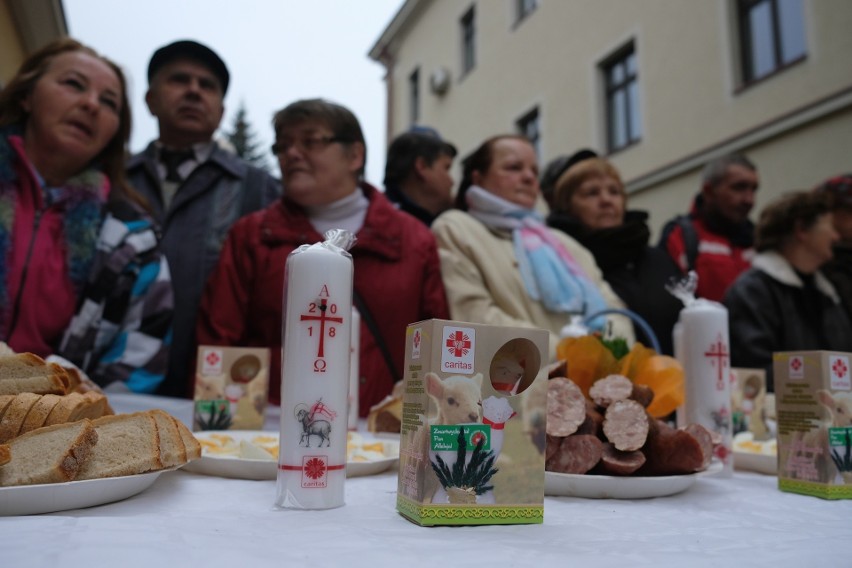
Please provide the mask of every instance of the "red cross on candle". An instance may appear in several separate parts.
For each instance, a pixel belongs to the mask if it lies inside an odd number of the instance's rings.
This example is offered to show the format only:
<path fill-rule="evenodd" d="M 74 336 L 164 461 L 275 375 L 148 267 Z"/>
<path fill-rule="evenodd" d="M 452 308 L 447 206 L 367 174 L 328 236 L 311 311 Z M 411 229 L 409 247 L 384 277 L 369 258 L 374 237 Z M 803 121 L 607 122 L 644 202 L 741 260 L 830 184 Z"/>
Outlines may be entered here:
<path fill-rule="evenodd" d="M 800 370 L 802 366 L 802 362 L 800 358 L 796 357 L 795 357 L 791 359 L 790 365 L 794 371 L 798 371 Z"/>
<path fill-rule="evenodd" d="M 845 376 L 848 370 L 847 366 L 846 366 L 841 359 L 836 359 L 832 367 L 834 372 L 839 379 Z"/>
<path fill-rule="evenodd" d="M 710 358 L 711 364 L 718 367 L 717 390 L 723 390 L 725 385 L 724 382 L 724 368 L 728 355 L 725 344 L 722 341 L 721 335 L 720 334 L 715 343 L 711 344 L 710 351 L 703 353 L 706 357 Z"/>
<path fill-rule="evenodd" d="M 321 299 L 318 307 L 320 311 L 320 316 L 306 315 L 300 315 L 300 321 L 319 321 L 320 323 L 319 343 L 317 355 L 318 358 L 324 358 L 324 348 L 325 326 L 326 322 L 334 322 L 343 324 L 343 317 L 329 317 L 326 313 L 328 309 L 327 303 L 327 299 Z"/>
<path fill-rule="evenodd" d="M 215 366 L 219 361 L 219 357 L 217 353 L 214 351 L 210 351 L 206 357 L 207 364 L 211 366 Z"/>
<path fill-rule="evenodd" d="M 446 345 L 451 353 L 456 357 L 461 357 L 466 354 L 471 347 L 471 342 L 468 336 L 461 331 L 457 331 L 450 335 L 446 341 Z"/>

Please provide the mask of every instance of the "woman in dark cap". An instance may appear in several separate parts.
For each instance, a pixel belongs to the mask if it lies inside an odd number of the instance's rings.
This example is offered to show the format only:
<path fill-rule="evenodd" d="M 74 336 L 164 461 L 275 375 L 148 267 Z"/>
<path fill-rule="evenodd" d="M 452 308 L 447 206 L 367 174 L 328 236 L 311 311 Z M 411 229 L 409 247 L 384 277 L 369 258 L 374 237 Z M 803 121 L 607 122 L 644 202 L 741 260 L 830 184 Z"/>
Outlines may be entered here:
<path fill-rule="evenodd" d="M 732 367 L 764 368 L 767 372 L 767 389 L 773 391 L 772 354 L 779 351 L 818 350 L 852 351 L 852 321 L 840 305 L 840 299 L 835 288 L 819 269 L 833 257 L 833 246 L 840 237 L 834 228 L 828 195 L 811 192 L 798 192 L 778 198 L 762 211 L 757 225 L 755 247 L 757 254 L 752 262 L 752 268 L 740 275 L 726 293 L 724 303 L 728 309 Z"/>
<path fill-rule="evenodd" d="M 617 170 L 606 160 L 599 157 L 591 150 L 582 150 L 567 159 L 561 171 L 548 170 L 553 186 L 550 215 L 547 224 L 575 238 L 593 254 L 605 280 L 626 305 L 648 323 L 657 337 L 662 353 L 672 355 L 672 330 L 683 305 L 664 289 L 669 279 L 681 274 L 666 252 L 648 246 L 650 232 L 646 223 L 648 215 L 642 211 L 626 211 L 627 198 L 623 183 Z M 637 340 L 643 341 L 643 333 L 637 329 Z"/>

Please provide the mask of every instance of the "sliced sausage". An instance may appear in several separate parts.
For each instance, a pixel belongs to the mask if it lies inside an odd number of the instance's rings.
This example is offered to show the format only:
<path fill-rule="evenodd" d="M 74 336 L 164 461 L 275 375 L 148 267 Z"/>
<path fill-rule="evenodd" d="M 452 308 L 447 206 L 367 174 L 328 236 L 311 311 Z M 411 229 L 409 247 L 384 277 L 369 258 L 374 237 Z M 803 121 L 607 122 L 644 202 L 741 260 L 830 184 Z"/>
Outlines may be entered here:
<path fill-rule="evenodd" d="M 548 460 L 559 451 L 560 446 L 564 438 L 546 435 L 545 456 L 545 460 Z"/>
<path fill-rule="evenodd" d="M 603 431 L 606 439 L 621 451 L 631 451 L 638 450 L 645 445 L 649 430 L 649 417 L 644 407 L 636 401 L 630 400 L 621 400 L 610 405 L 605 414 L 605 419 L 603 425 Z"/>
<path fill-rule="evenodd" d="M 705 469 L 710 465 L 714 451 L 714 446 L 712 434 L 707 428 L 702 425 L 696 423 L 692 423 L 684 427 L 684 430 L 695 437 L 699 444 L 703 455 L 703 460 L 701 469 Z"/>
<path fill-rule="evenodd" d="M 623 452 L 617 449 L 610 443 L 604 443 L 601 459 L 596 468 L 594 473 L 607 475 L 622 476 L 630 475 L 637 471 L 646 461 L 645 455 L 640 451 Z"/>
<path fill-rule="evenodd" d="M 644 407 L 647 408 L 652 402 L 654 397 L 654 393 L 652 389 L 646 385 L 640 385 L 634 384 L 633 387 L 632 392 L 629 398 L 638 402 Z"/>
<path fill-rule="evenodd" d="M 679 475 L 693 473 L 701 470 L 704 462 L 704 455 L 701 445 L 693 435 L 684 430 L 678 430 L 659 420 L 652 420 L 650 427 L 647 441 L 643 451 L 646 457 L 646 463 L 637 471 L 637 475 L 650 476 Z"/>
<path fill-rule="evenodd" d="M 602 437 L 602 427 L 604 420 L 604 416 L 597 409 L 596 405 L 590 401 L 586 399 L 586 416 L 583 422 L 577 429 L 576 434 L 582 434 L 593 435 L 598 437 Z"/>
<path fill-rule="evenodd" d="M 573 435 L 563 439 L 558 452 L 546 461 L 546 469 L 553 472 L 575 474 L 585 474 L 596 466 L 601 459 L 603 444 L 597 437 L 586 435 Z"/>
<path fill-rule="evenodd" d="M 590 387 L 589 394 L 593 401 L 599 406 L 605 408 L 609 407 L 614 402 L 629 399 L 633 391 L 633 383 L 624 375 L 613 374 L 598 380 Z"/>
<path fill-rule="evenodd" d="M 547 412 L 546 431 L 548 435 L 563 437 L 568 436 L 576 432 L 578 427 L 582 424 L 586 416 L 585 398 L 580 388 L 567 378 L 558 377 L 548 381 L 547 402 Z"/>

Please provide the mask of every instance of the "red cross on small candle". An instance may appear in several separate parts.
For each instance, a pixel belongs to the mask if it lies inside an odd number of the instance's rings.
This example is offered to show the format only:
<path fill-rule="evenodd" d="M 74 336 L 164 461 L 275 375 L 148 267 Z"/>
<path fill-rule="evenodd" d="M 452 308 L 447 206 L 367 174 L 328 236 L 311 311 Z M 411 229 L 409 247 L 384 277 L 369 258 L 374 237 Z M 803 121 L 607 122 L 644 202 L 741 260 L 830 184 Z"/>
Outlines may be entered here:
<path fill-rule="evenodd" d="M 845 376 L 848 370 L 847 366 L 844 363 L 841 359 L 836 359 L 832 367 L 834 372 L 839 379 Z"/>
<path fill-rule="evenodd" d="M 319 342 L 317 356 L 319 358 L 324 358 L 324 349 L 325 327 L 326 322 L 343 323 L 343 317 L 329 317 L 327 314 L 328 308 L 327 303 L 327 299 L 323 298 L 318 306 L 320 312 L 320 316 L 304 315 L 304 314 L 300 316 L 300 321 L 319 321 L 320 323 Z"/>
<path fill-rule="evenodd" d="M 220 360 L 219 356 L 218 356 L 217 352 L 213 351 L 212 351 L 207 354 L 206 359 L 207 363 L 211 366 L 215 366 Z"/>
<path fill-rule="evenodd" d="M 802 362 L 800 358 L 796 357 L 791 360 L 790 364 L 791 368 L 795 371 L 799 371 L 800 370 L 802 366 Z"/>
<path fill-rule="evenodd" d="M 711 364 L 718 367 L 717 372 L 718 370 L 717 385 L 716 383 L 717 390 L 724 390 L 725 385 L 724 380 L 724 369 L 728 355 L 726 347 L 722 340 L 721 335 L 719 335 L 715 343 L 711 344 L 710 351 L 703 353 L 706 357 L 710 358 Z"/>
<path fill-rule="evenodd" d="M 450 335 L 446 341 L 446 345 L 451 353 L 456 357 L 461 357 L 466 354 L 471 347 L 471 342 L 468 336 L 461 331 L 457 331 Z"/>
<path fill-rule="evenodd" d="M 420 331 L 418 329 L 415 333 L 414 338 L 414 344 L 415 348 L 419 348 L 420 343 L 421 339 Z"/>

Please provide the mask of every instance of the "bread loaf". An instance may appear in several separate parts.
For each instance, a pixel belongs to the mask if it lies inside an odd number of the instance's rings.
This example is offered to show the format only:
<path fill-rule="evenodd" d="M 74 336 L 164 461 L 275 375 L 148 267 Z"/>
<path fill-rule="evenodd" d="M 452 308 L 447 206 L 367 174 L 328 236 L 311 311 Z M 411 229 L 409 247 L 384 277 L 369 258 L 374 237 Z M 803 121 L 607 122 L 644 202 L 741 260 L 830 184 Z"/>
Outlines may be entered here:
<path fill-rule="evenodd" d="M 186 448 L 174 419 L 167 413 L 161 410 L 153 410 L 149 412 L 156 422 L 159 439 L 160 457 L 162 463 L 162 467 L 168 468 L 183 464 L 187 462 L 187 457 Z"/>
<path fill-rule="evenodd" d="M 38 394 L 64 394 L 68 391 L 69 377 L 61 366 L 47 362 L 32 353 L 21 354 L 4 356 L 0 357 L 0 395 L 17 394 L 26 392 Z"/>
<path fill-rule="evenodd" d="M 98 440 L 98 435 L 90 420 L 85 420 L 72 423 L 62 424 L 39 429 L 15 438 L 8 444 L 11 460 L 0 468 L 0 486 L 28 485 L 71 481 L 77 478 L 82 464 L 85 464 Z"/>

